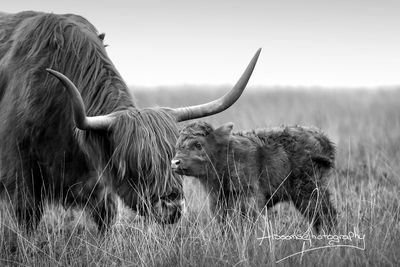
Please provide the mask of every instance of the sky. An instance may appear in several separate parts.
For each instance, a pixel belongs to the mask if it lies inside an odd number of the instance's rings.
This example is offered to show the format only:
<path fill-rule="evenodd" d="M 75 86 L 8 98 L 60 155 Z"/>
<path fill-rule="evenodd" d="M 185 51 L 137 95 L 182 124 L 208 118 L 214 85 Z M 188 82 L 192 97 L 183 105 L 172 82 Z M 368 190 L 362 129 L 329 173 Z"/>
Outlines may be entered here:
<path fill-rule="evenodd" d="M 255 0 L 215 0 L 121 1 L 117 0 L 97 1 L 70 0 L 66 1 L 44 0 L 1 1 L 0 11 L 13 13 L 25 10 L 33 10 L 57 13 L 74 13 L 84 16 L 101 32 L 106 32 L 105 42 L 108 54 L 128 85 L 152 87 L 157 86 L 196 85 L 223 85 L 235 83 L 258 48 L 262 48 L 260 58 L 248 86 L 297 86 L 342 87 L 365 87 L 400 86 L 400 1 L 396 0 Z"/>

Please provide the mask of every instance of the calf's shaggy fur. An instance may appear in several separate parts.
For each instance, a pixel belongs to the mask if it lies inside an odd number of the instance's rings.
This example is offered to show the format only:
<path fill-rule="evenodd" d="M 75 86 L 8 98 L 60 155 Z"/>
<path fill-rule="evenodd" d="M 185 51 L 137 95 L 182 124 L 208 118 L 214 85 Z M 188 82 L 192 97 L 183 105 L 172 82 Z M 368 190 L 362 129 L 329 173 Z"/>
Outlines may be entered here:
<path fill-rule="evenodd" d="M 209 192 L 211 209 L 222 220 L 233 211 L 240 210 L 242 214 L 255 216 L 263 207 L 271 207 L 281 201 L 291 201 L 294 205 L 309 221 L 318 232 L 323 224 L 330 230 L 336 223 L 336 211 L 330 200 L 330 194 L 326 181 L 333 166 L 335 157 L 335 148 L 332 142 L 321 132 L 317 129 L 299 126 L 252 130 L 244 132 L 232 133 L 233 123 L 228 123 L 216 129 L 206 122 L 195 122 L 182 129 L 176 145 L 176 153 L 172 163 L 173 170 L 179 174 L 197 177 Z"/>

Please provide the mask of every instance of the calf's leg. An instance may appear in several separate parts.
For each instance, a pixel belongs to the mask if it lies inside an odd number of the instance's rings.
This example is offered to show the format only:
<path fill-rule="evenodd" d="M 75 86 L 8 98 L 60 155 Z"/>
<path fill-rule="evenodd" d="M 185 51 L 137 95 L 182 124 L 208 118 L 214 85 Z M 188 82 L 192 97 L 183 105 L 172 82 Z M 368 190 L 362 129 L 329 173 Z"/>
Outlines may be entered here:
<path fill-rule="evenodd" d="M 315 187 L 306 186 L 301 188 L 296 195 L 292 197 L 293 202 L 295 206 L 309 221 L 313 226 L 317 233 L 320 231 L 322 226 L 326 227 L 329 232 L 336 226 L 336 219 L 337 213 L 330 199 L 330 193 L 327 188 L 319 187 Z"/>

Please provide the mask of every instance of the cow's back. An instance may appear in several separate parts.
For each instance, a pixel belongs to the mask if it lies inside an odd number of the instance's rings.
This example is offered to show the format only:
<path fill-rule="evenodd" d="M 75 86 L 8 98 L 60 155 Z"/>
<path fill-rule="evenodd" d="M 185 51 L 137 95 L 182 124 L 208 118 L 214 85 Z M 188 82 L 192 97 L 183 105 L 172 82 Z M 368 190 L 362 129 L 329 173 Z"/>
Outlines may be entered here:
<path fill-rule="evenodd" d="M 18 26 L 27 19 L 38 15 L 43 13 L 31 11 L 26 11 L 15 14 L 0 12 L 0 65 L 2 59 L 9 50 L 13 42 L 13 36 L 18 29 Z"/>
<path fill-rule="evenodd" d="M 274 128 L 255 130 L 255 134 L 266 144 L 280 144 L 288 155 L 292 166 L 292 171 L 296 173 L 304 173 L 313 172 L 315 167 L 321 170 L 328 170 L 334 165 L 335 155 L 335 148 L 333 144 L 325 134 L 318 129 L 312 127 L 296 126 L 286 126 Z"/>

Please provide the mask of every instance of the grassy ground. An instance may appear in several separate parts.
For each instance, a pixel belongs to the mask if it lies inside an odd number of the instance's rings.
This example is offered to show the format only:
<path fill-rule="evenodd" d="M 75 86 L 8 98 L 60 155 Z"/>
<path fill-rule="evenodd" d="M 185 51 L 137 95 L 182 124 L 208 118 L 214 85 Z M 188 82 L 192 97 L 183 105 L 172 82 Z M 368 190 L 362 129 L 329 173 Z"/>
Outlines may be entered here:
<path fill-rule="evenodd" d="M 293 234 L 304 234 L 308 228 L 306 221 L 289 204 L 280 204 L 259 218 L 259 222 L 254 224 L 233 218 L 222 228 L 207 212 L 207 197 L 195 179 L 187 177 L 184 182 L 185 193 L 189 202 L 189 214 L 176 225 L 163 227 L 145 222 L 121 206 L 119 217 L 112 229 L 104 236 L 98 234 L 93 224 L 86 222 L 86 215 L 79 210 L 63 210 L 58 206 L 49 206 L 44 219 L 35 233 L 25 234 L 15 225 L 15 221 L 4 206 L 0 207 L 0 265 L 16 265 L 39 266 L 49 265 L 102 266 L 161 266 L 251 266 L 268 265 L 289 266 L 293 265 L 314 266 L 373 266 L 377 265 L 400 266 L 399 248 L 400 244 L 400 90 L 372 92 L 358 91 L 334 91 L 312 90 L 294 91 L 279 89 L 271 91 L 247 91 L 233 107 L 221 114 L 206 119 L 216 126 L 228 121 L 234 122 L 236 130 L 285 124 L 315 125 L 321 128 L 334 140 L 338 147 L 336 167 L 330 183 L 333 193 L 333 200 L 340 214 L 338 229 L 332 234 L 344 236 L 322 236 L 303 241 Z M 221 90 L 203 91 L 198 88 L 182 89 L 173 91 L 162 89 L 158 90 L 136 91 L 136 98 L 141 107 L 158 105 L 171 107 L 199 103 L 223 94 Z M 10 242 L 16 238 L 18 246 L 16 251 L 10 254 Z M 343 240 L 350 236 L 352 240 Z M 276 237 L 260 239 L 269 236 Z"/>

